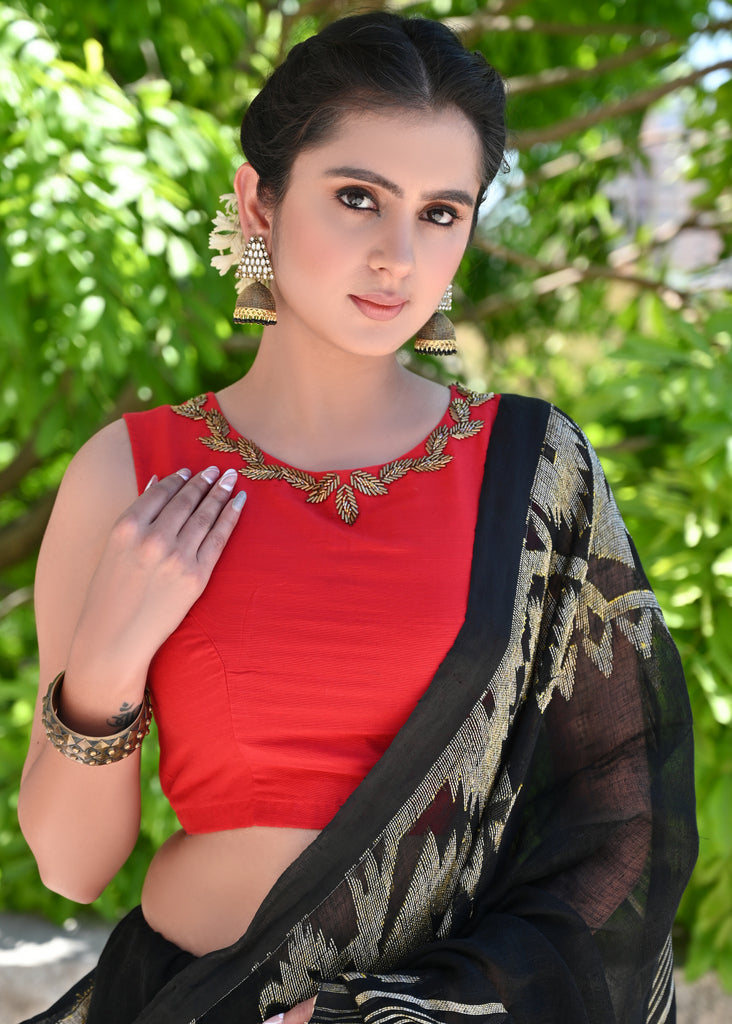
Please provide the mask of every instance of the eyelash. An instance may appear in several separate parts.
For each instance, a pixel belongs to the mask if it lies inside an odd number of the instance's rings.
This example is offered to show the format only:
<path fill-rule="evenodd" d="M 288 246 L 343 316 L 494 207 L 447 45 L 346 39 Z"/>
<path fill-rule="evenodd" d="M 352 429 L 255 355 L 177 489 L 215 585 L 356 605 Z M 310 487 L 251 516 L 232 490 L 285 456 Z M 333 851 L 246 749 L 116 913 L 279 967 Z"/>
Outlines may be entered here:
<path fill-rule="evenodd" d="M 379 210 L 375 197 L 366 189 L 350 186 L 338 190 L 335 197 L 348 209 L 358 211 L 374 212 L 374 209 Z M 453 219 L 447 223 L 441 223 L 428 217 L 428 222 L 438 227 L 449 228 L 462 219 L 460 215 L 454 208 L 447 206 L 435 206 L 428 209 L 425 213 L 446 213 Z M 351 205 L 345 198 L 354 196 L 369 199 L 375 207 L 362 207 Z"/>

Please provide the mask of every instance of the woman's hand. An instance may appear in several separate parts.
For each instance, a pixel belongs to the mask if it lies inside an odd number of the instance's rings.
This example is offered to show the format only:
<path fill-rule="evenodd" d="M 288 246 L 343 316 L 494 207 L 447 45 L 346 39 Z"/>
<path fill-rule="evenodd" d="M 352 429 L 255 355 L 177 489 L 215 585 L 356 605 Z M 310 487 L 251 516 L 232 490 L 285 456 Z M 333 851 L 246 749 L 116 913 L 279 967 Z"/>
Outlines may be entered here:
<path fill-rule="evenodd" d="M 143 686 L 149 663 L 158 648 L 177 626 L 204 589 L 238 519 L 245 496 L 243 491 L 230 501 L 237 474 L 233 468 L 220 477 L 216 466 L 190 477 L 189 470 L 181 470 L 159 481 L 154 476 L 147 488 L 115 522 L 88 588 L 72 641 L 67 668 L 67 679 L 86 691 L 86 681 L 112 681 L 112 693 L 105 682 L 107 709 L 110 696 L 130 698 L 132 686 Z"/>
<path fill-rule="evenodd" d="M 312 998 L 298 1004 L 287 1011 L 276 1015 L 268 1019 L 264 1024 L 307 1024 L 313 1014 L 317 996 Z"/>

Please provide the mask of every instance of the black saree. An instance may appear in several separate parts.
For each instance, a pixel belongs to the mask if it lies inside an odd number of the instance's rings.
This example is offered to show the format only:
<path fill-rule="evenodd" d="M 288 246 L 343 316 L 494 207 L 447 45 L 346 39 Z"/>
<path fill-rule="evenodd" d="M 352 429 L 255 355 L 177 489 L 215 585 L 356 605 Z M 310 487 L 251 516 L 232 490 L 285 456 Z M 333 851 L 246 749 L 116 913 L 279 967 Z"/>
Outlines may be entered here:
<path fill-rule="evenodd" d="M 312 1024 L 385 1021 L 460 1024 L 474 1019 L 521 1024 L 636 1024 L 674 1020 L 670 935 L 673 918 L 696 855 L 690 712 L 678 657 L 593 451 L 575 424 L 544 402 L 504 395 L 493 429 L 482 490 L 466 620 L 429 689 L 386 753 L 317 839 L 278 880 L 244 936 L 232 946 L 193 961 L 168 982 L 137 1018 L 137 1024 L 256 1022 L 318 993 Z"/>

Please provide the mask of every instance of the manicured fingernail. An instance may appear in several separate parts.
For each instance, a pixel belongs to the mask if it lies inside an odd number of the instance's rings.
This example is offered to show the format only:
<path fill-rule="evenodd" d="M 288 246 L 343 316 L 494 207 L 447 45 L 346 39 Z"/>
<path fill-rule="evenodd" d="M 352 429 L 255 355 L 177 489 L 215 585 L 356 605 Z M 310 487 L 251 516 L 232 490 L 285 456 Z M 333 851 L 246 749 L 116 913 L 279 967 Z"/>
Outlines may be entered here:
<path fill-rule="evenodd" d="M 205 470 L 201 473 L 201 477 L 209 484 L 213 484 L 218 477 L 220 472 L 217 466 L 210 466 Z"/>
<path fill-rule="evenodd" d="M 157 482 L 158 478 L 156 474 L 153 474 L 153 475 L 148 482 L 143 491 L 147 491 L 153 484 L 153 483 Z"/>
<path fill-rule="evenodd" d="M 243 507 L 247 499 L 247 495 L 245 491 L 239 491 L 232 501 L 232 507 L 235 511 L 239 512 Z"/>
<path fill-rule="evenodd" d="M 279 1024 L 283 1021 L 284 1017 L 284 1013 L 279 1013 L 263 1022 L 263 1024 Z"/>
<path fill-rule="evenodd" d="M 225 471 L 219 482 L 220 485 L 225 491 L 230 492 L 232 491 L 236 481 L 237 473 L 235 469 L 231 468 Z"/>
<path fill-rule="evenodd" d="M 179 475 L 184 481 L 188 481 L 192 475 L 190 469 L 186 468 L 180 468 L 176 473 L 176 475 Z"/>

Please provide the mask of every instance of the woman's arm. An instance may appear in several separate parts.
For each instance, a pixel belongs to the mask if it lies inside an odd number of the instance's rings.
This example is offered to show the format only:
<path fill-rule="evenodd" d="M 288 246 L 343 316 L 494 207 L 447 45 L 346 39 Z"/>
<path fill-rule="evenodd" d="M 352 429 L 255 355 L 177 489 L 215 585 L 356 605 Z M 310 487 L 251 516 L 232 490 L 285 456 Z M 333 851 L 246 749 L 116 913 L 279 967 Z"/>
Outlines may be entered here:
<path fill-rule="evenodd" d="M 139 498 L 126 426 L 121 420 L 100 431 L 74 458 L 63 480 L 39 556 L 35 595 L 40 661 L 40 685 L 29 750 L 23 774 L 18 812 L 22 830 L 35 856 L 45 885 L 81 903 L 95 899 L 129 856 L 139 829 L 139 751 L 112 765 L 88 766 L 69 760 L 49 744 L 41 719 L 41 700 L 55 674 L 66 669 L 58 716 L 76 732 L 104 736 L 119 730 L 119 717 L 131 714 L 141 704 L 150 660 L 202 591 L 238 517 L 239 509 L 230 501 L 231 489 L 197 475 L 188 482 L 178 473 L 154 484 Z"/>

